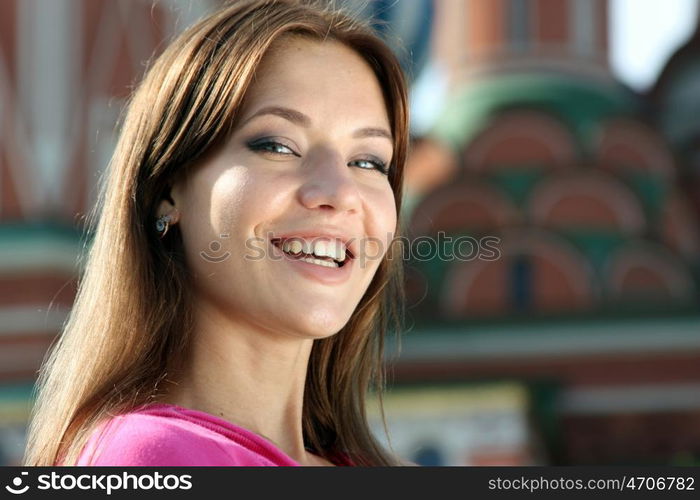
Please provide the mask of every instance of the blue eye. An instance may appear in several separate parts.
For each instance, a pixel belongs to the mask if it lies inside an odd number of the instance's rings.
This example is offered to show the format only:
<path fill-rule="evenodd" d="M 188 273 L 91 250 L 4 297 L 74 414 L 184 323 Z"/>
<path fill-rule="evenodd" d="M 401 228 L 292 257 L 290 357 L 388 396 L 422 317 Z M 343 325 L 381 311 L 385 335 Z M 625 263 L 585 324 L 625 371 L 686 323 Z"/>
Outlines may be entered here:
<path fill-rule="evenodd" d="M 302 157 L 288 146 L 279 142 L 267 138 L 263 138 L 247 143 L 247 147 L 253 151 L 278 155 L 293 155 L 297 157 Z M 371 170 L 376 170 L 387 176 L 389 171 L 385 163 L 377 158 L 372 157 L 367 159 L 360 159 L 352 161 L 349 165 L 356 164 L 360 169 Z M 369 166 L 358 166 L 364 164 Z"/>
<path fill-rule="evenodd" d="M 369 167 L 359 167 L 365 169 L 374 169 L 379 171 L 385 175 L 388 175 L 388 170 L 385 163 L 380 160 L 376 159 L 359 159 L 350 163 L 362 163 L 370 165 Z"/>
<path fill-rule="evenodd" d="M 274 154 L 287 155 L 291 154 L 298 157 L 301 156 L 289 147 L 279 142 L 278 142 L 266 138 L 254 141 L 247 144 L 247 145 L 251 150 Z"/>

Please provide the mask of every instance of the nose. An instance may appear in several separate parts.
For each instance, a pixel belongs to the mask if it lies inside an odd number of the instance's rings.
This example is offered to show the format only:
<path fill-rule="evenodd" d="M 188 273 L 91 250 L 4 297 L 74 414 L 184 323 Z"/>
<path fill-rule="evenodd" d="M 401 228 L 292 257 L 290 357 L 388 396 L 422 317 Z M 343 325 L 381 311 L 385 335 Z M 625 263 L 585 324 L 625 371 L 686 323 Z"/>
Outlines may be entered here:
<path fill-rule="evenodd" d="M 304 179 L 299 190 L 300 202 L 306 207 L 312 209 L 318 208 L 333 209 L 343 212 L 348 211 L 357 211 L 361 205 L 361 195 L 358 183 L 353 177 L 351 167 L 347 166 L 339 155 L 326 153 L 315 159 L 304 170 Z"/>

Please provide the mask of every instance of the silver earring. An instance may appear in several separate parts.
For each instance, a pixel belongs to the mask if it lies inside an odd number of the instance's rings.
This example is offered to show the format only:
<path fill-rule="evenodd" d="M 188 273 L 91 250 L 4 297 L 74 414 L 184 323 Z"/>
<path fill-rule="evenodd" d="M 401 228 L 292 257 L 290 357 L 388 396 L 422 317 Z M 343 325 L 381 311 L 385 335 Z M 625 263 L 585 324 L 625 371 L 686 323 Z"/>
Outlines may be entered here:
<path fill-rule="evenodd" d="M 167 214 L 160 217 L 156 220 L 156 229 L 159 234 L 159 238 L 163 238 L 167 232 L 169 228 L 171 219 L 172 219 L 171 215 Z"/>

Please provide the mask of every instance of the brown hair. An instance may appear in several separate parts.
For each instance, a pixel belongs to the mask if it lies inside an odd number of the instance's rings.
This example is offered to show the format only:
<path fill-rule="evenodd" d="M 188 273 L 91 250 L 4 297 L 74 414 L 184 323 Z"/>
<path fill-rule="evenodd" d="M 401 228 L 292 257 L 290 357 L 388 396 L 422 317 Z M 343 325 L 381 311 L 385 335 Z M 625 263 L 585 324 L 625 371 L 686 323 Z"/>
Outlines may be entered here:
<path fill-rule="evenodd" d="M 408 141 L 408 115 L 405 79 L 396 57 L 366 24 L 324 3 L 294 0 L 242 0 L 226 6 L 186 30 L 158 58 L 133 95 L 91 225 L 95 231 L 75 303 L 63 332 L 40 371 L 37 400 L 30 425 L 25 465 L 74 464 L 91 431 L 100 420 L 156 400 L 160 383 L 182 363 L 191 338 L 192 320 L 188 282 L 181 239 L 176 227 L 161 241 L 154 232 L 155 210 L 173 179 L 214 149 L 230 135 L 243 99 L 261 60 L 275 40 L 288 35 L 338 41 L 357 51 L 372 68 L 382 88 L 394 138 L 394 153 L 389 179 L 400 215 L 403 173 Z M 393 244 L 347 325 L 334 336 L 314 341 L 306 379 L 303 424 L 304 443 L 327 460 L 344 452 L 356 465 L 394 465 L 400 462 L 377 442 L 369 428 L 365 407 L 366 395 L 373 387 L 380 397 L 385 383 L 383 363 L 384 340 L 392 324 L 400 331 L 403 311 L 402 263 Z M 394 241 L 399 240 L 401 228 L 397 227 Z"/>

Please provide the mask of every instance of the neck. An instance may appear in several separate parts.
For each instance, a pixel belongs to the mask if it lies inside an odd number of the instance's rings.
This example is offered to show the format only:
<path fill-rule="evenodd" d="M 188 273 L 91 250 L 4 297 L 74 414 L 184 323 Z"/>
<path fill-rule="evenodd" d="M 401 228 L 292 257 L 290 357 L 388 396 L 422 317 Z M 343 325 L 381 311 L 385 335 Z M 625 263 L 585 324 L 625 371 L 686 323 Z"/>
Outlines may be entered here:
<path fill-rule="evenodd" d="M 313 339 L 280 335 L 241 321 L 236 321 L 210 304 L 199 302 L 195 308 L 195 326 L 191 347 L 185 367 L 168 388 L 163 401 L 212 414 L 249 430 L 265 438 L 295 461 L 305 463 L 309 461 L 309 455 L 304 448 L 302 428 L 302 413 L 305 378 Z"/>

